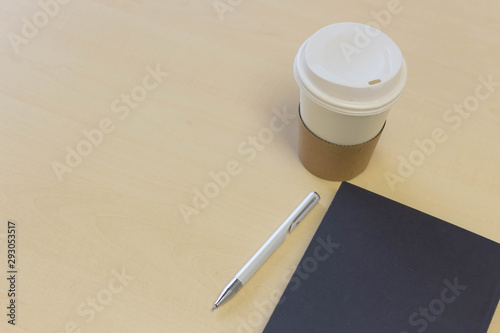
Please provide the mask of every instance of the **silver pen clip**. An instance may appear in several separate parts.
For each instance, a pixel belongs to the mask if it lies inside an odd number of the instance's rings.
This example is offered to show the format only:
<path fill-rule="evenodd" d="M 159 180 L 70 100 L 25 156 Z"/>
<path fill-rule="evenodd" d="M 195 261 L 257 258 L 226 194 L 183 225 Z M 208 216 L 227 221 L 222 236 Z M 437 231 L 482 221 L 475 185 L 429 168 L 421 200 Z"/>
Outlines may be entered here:
<path fill-rule="evenodd" d="M 289 233 L 291 233 L 299 224 L 302 220 L 315 205 L 319 202 L 320 198 L 319 194 L 316 192 L 311 192 L 304 202 L 298 207 L 297 208 L 298 212 L 295 218 L 292 222 L 289 228 Z"/>

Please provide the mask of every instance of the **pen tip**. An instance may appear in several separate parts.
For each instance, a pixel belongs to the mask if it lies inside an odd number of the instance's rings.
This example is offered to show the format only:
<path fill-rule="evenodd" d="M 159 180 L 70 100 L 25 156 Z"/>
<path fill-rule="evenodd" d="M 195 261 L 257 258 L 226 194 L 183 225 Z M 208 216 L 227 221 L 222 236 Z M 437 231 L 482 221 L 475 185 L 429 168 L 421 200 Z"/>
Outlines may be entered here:
<path fill-rule="evenodd" d="M 213 312 L 217 307 L 217 305 L 214 305 L 212 309 Z"/>

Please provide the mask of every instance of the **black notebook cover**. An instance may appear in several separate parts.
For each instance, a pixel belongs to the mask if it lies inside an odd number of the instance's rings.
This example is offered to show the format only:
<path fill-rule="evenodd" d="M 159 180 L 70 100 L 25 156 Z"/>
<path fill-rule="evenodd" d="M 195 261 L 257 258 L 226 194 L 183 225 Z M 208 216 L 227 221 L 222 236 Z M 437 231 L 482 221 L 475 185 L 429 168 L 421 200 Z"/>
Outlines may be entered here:
<path fill-rule="evenodd" d="M 375 333 L 486 333 L 500 297 L 500 245 L 492 241 L 426 214 L 348 183 L 342 183 L 334 199 L 271 317 L 265 329 L 264 333 L 296 332 Z"/>

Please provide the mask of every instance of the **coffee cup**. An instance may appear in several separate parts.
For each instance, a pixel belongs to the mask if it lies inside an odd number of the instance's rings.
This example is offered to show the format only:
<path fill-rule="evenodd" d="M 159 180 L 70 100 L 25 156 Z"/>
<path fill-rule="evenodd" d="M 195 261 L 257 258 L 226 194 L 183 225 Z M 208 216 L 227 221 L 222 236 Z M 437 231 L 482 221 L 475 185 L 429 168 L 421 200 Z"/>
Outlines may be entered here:
<path fill-rule="evenodd" d="M 329 25 L 319 30 L 306 40 L 299 49 L 294 62 L 294 76 L 300 88 L 300 106 L 299 157 L 302 163 L 310 172 L 323 179 L 339 181 L 352 179 L 365 170 L 385 125 L 389 110 L 401 97 L 405 89 L 407 78 L 407 70 L 404 58 L 397 44 L 381 31 L 363 24 L 347 22 Z"/>

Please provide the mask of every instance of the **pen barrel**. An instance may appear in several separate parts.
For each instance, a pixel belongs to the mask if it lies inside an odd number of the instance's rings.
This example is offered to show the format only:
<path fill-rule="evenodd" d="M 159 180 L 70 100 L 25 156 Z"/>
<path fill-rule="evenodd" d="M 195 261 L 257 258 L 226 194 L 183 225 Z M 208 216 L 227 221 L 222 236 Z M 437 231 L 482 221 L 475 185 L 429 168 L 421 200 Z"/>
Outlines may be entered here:
<path fill-rule="evenodd" d="M 316 205 L 320 198 L 316 192 L 311 192 L 292 213 L 260 248 L 252 257 L 240 270 L 235 276 L 244 285 L 250 278 L 281 244 L 285 239 L 288 232 L 293 230 L 314 206 Z"/>
<path fill-rule="evenodd" d="M 274 252 L 281 244 L 286 237 L 289 226 L 293 220 L 288 217 L 289 223 L 283 223 L 263 245 L 259 249 L 252 257 L 240 270 L 235 276 L 235 278 L 239 279 L 244 285 L 250 278 L 260 267 Z"/>

